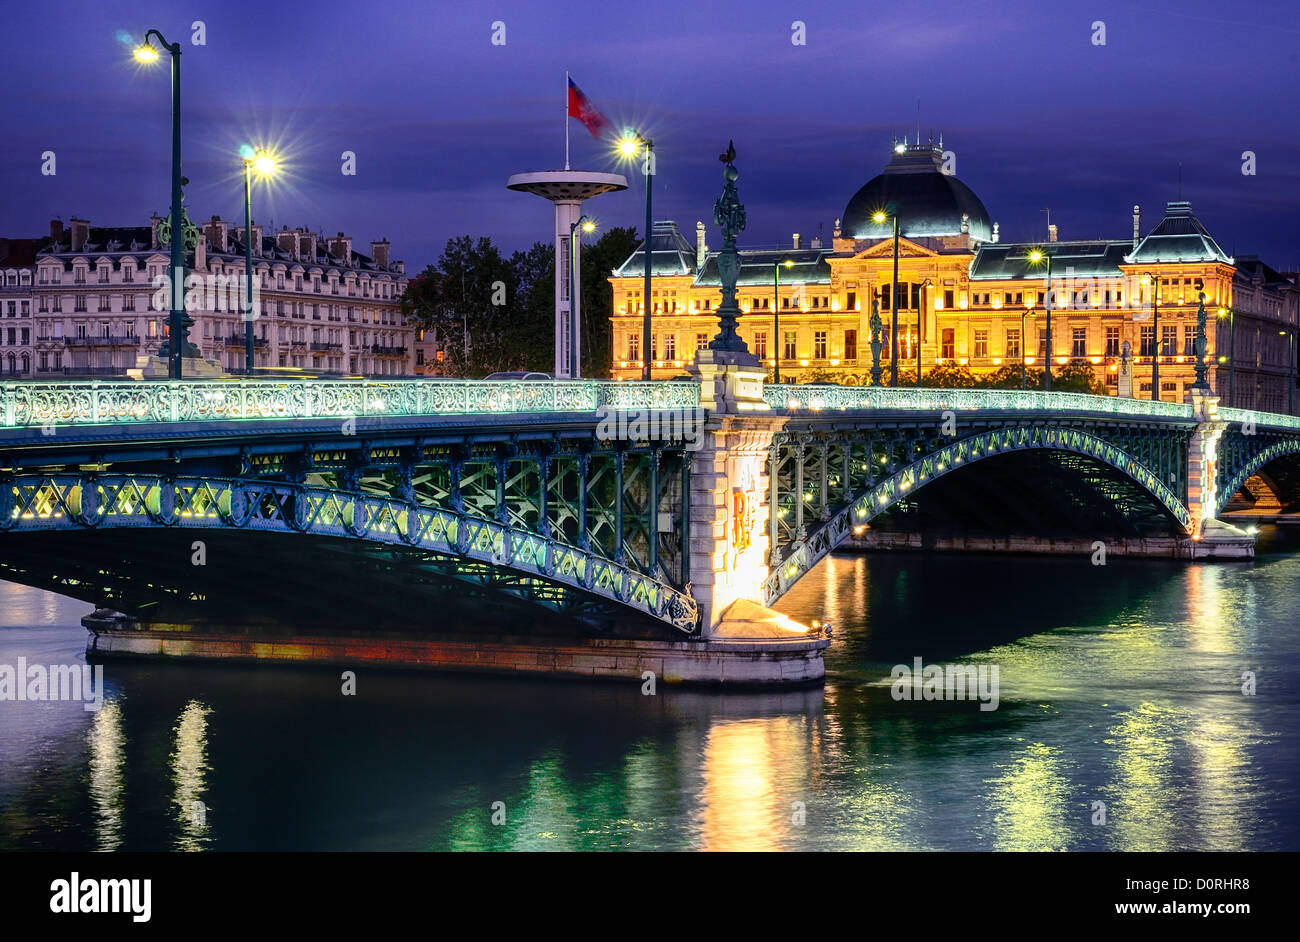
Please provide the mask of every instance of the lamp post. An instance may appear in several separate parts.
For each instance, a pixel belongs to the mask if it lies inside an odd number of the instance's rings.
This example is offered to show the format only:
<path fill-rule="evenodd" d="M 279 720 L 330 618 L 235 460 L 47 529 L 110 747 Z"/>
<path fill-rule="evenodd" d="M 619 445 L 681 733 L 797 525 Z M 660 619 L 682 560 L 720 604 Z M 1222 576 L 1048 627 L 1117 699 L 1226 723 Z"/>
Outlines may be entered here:
<path fill-rule="evenodd" d="M 773 353 L 774 372 L 773 379 L 775 384 L 780 384 L 780 361 L 783 350 L 779 324 L 780 294 L 779 290 L 780 280 L 780 267 L 792 268 L 794 263 L 792 259 L 774 262 Z"/>
<path fill-rule="evenodd" d="M 922 388 L 922 321 L 927 307 L 928 289 L 934 284 L 931 278 L 925 278 L 921 285 L 922 291 L 918 299 L 918 327 L 916 339 L 917 351 L 916 361 L 917 365 L 917 377 L 916 384 L 917 388 Z"/>
<path fill-rule="evenodd" d="M 1227 316 L 1229 324 L 1229 352 L 1228 357 L 1229 364 L 1226 406 L 1233 407 L 1233 393 L 1235 369 L 1235 309 L 1220 307 L 1217 312 L 1217 317 L 1221 319 Z M 1217 352 L 1217 340 L 1216 342 L 1216 354 Z"/>
<path fill-rule="evenodd" d="M 1295 335 L 1293 330 L 1279 330 L 1279 335 L 1285 335 L 1288 339 L 1287 384 L 1287 408 L 1288 414 L 1294 414 L 1295 367 L 1295 356 L 1294 347 Z"/>
<path fill-rule="evenodd" d="M 1020 333 L 1021 341 L 1020 347 L 1021 371 L 1021 389 L 1025 390 L 1027 386 L 1026 357 L 1026 317 L 1036 317 L 1031 308 L 1026 308 L 1021 315 L 1021 329 Z"/>
<path fill-rule="evenodd" d="M 569 323 L 569 370 L 570 379 L 577 379 L 580 375 L 580 353 L 578 347 L 578 318 L 580 303 L 580 286 L 577 280 L 577 266 L 578 244 L 581 238 L 577 234 L 579 227 L 584 234 L 594 231 L 596 225 L 584 214 L 570 226 L 570 242 L 569 276 L 570 292 Z"/>
<path fill-rule="evenodd" d="M 133 51 L 136 61 L 148 64 L 157 62 L 160 57 L 159 50 L 148 41 L 151 35 L 157 38 L 159 45 L 171 55 L 171 111 L 172 133 L 171 203 L 169 224 L 171 296 L 169 323 L 169 376 L 173 379 L 181 379 L 187 317 L 184 309 L 185 235 L 181 166 L 180 105 L 180 66 L 181 44 L 169 44 L 158 30 L 152 28 L 145 33 L 142 43 Z"/>
<path fill-rule="evenodd" d="M 264 151 L 256 151 L 247 145 L 240 150 L 244 165 L 245 229 L 246 293 L 245 304 L 245 350 L 246 356 L 245 373 L 251 377 L 254 373 L 255 357 L 253 283 L 251 209 L 251 177 L 254 169 L 263 176 L 267 176 L 274 172 L 275 166 L 274 159 Z"/>
<path fill-rule="evenodd" d="M 1051 391 L 1052 367 L 1052 356 L 1053 352 L 1051 319 L 1052 307 L 1052 283 L 1051 279 L 1052 263 L 1052 255 L 1047 251 L 1040 249 L 1030 251 L 1028 258 L 1033 265 L 1045 260 L 1046 264 L 1045 319 L 1045 346 L 1044 385 L 1045 391 Z"/>
<path fill-rule="evenodd" d="M 887 218 L 892 218 L 893 256 L 893 275 L 891 309 L 890 358 L 891 386 L 898 387 L 898 343 L 897 339 L 899 295 L 898 285 L 899 249 L 899 219 L 896 209 L 892 212 L 878 210 L 873 215 L 873 221 L 880 225 Z"/>
<path fill-rule="evenodd" d="M 1162 347 L 1158 319 L 1158 277 L 1147 273 L 1143 278 L 1143 282 L 1150 285 L 1153 311 L 1152 320 L 1153 348 L 1152 400 L 1157 402 L 1160 398 L 1159 365 Z"/>
<path fill-rule="evenodd" d="M 644 167 L 646 198 L 645 247 L 643 298 L 643 330 L 642 342 L 643 372 L 642 379 L 647 381 L 652 378 L 650 353 L 652 324 L 651 315 L 652 253 L 653 247 L 652 234 L 652 182 L 655 168 L 654 163 L 653 141 L 642 137 L 634 132 L 626 132 L 618 144 L 619 153 L 630 160 L 643 146 L 645 151 L 645 162 Z"/>

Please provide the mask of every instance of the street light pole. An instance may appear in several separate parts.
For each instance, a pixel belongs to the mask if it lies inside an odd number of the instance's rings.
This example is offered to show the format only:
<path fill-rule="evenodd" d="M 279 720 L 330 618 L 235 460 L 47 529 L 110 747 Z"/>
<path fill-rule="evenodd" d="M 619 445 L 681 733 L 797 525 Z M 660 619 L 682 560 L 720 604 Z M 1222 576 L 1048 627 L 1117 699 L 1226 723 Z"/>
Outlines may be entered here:
<path fill-rule="evenodd" d="M 780 360 L 781 346 L 779 322 L 779 307 L 780 303 L 779 278 L 781 264 L 779 261 L 774 263 L 773 338 L 774 384 L 780 384 Z"/>
<path fill-rule="evenodd" d="M 158 30 L 152 28 L 145 33 L 142 44 L 135 51 L 136 60 L 143 62 L 155 62 L 159 57 L 157 50 L 149 43 L 149 36 L 155 36 L 160 44 L 171 56 L 171 109 L 172 131 L 171 204 L 169 225 L 170 237 L 171 301 L 169 323 L 169 376 L 173 379 L 182 379 L 182 361 L 186 331 L 184 303 L 185 257 L 185 235 L 181 165 L 180 104 L 180 66 L 181 44 L 169 44 Z"/>
<path fill-rule="evenodd" d="M 1219 319 L 1227 315 L 1229 322 L 1229 352 L 1228 356 L 1229 364 L 1226 405 L 1230 407 L 1234 405 L 1233 398 L 1235 370 L 1235 309 L 1220 308 L 1218 312 Z"/>
<path fill-rule="evenodd" d="M 917 371 L 916 388 L 922 388 L 922 321 L 928 306 L 928 298 L 929 290 L 933 285 L 933 281 L 927 277 L 921 284 L 921 291 L 918 295 L 918 326 L 916 338 L 917 354 L 916 353 Z"/>
<path fill-rule="evenodd" d="M 1053 343 L 1051 318 L 1052 310 L 1052 257 L 1051 253 L 1045 253 L 1046 263 L 1045 318 L 1045 353 L 1044 376 L 1045 391 L 1051 392 Z"/>
<path fill-rule="evenodd" d="M 643 335 L 642 339 L 643 371 L 643 380 L 649 381 L 652 377 L 651 342 L 652 321 L 651 316 L 652 253 L 653 247 L 652 216 L 653 142 L 645 139 L 645 187 L 646 193 L 644 283 L 643 290 Z"/>
<path fill-rule="evenodd" d="M 1026 330 L 1026 318 L 1031 315 L 1031 310 L 1027 308 L 1021 315 L 1020 348 L 1021 370 L 1021 389 L 1025 390 L 1027 386 L 1026 357 L 1026 343 L 1027 339 Z"/>
<path fill-rule="evenodd" d="M 899 222 L 897 212 L 893 212 L 893 276 L 891 314 L 891 386 L 898 387 L 898 356 L 899 348 L 897 336 L 899 318 L 898 313 L 899 300 L 898 279 L 899 257 Z"/>
<path fill-rule="evenodd" d="M 252 158 L 245 156 L 244 161 L 245 205 L 245 253 L 246 271 L 245 330 L 246 374 L 251 377 L 254 373 L 253 285 L 252 255 L 251 202 L 251 184 Z"/>
<path fill-rule="evenodd" d="M 1153 317 L 1152 321 L 1153 333 L 1153 361 L 1152 400 L 1157 402 L 1160 398 L 1159 365 L 1162 345 L 1158 320 L 1158 295 L 1159 281 L 1157 275 L 1149 275 L 1152 291 Z"/>
<path fill-rule="evenodd" d="M 570 237 L 569 282 L 570 286 L 569 325 L 569 379 L 580 379 L 580 353 L 578 345 L 578 321 L 580 305 L 580 286 L 577 275 L 578 269 L 578 258 L 580 237 L 577 231 L 590 232 L 595 226 L 585 214 L 570 225 Z"/>

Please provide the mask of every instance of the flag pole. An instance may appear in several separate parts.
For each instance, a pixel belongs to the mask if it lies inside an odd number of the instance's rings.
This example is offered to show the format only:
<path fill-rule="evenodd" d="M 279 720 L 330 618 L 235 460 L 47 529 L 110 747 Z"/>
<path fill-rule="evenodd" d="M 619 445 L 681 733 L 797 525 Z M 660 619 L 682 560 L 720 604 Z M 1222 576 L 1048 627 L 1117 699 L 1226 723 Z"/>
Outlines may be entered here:
<path fill-rule="evenodd" d="M 568 113 L 569 109 L 569 70 L 565 69 L 565 89 L 564 93 L 565 113 L 565 169 L 567 172 L 570 168 L 569 135 Z"/>

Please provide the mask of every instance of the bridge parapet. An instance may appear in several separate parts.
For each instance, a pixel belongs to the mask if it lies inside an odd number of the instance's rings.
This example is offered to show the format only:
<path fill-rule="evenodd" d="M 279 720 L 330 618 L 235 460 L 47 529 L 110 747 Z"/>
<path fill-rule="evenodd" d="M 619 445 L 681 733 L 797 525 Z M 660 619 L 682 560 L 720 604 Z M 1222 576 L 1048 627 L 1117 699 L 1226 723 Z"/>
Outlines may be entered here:
<path fill-rule="evenodd" d="M 418 380 L 377 381 L 373 380 L 234 379 L 230 380 L 27 383 L 0 385 L 0 428 L 26 428 L 53 425 L 119 425 L 244 420 L 491 414 L 595 412 L 603 407 L 614 409 L 681 409 L 699 406 L 699 387 L 693 382 Z"/>
<path fill-rule="evenodd" d="M 787 385 L 766 386 L 763 390 L 764 400 L 776 410 L 845 411 L 863 410 L 880 411 L 1003 411 L 1057 413 L 1079 413 L 1192 420 L 1192 407 L 1188 404 L 1073 393 L 1014 390 L 873 387 L 860 387 L 808 384 L 799 386 Z"/>

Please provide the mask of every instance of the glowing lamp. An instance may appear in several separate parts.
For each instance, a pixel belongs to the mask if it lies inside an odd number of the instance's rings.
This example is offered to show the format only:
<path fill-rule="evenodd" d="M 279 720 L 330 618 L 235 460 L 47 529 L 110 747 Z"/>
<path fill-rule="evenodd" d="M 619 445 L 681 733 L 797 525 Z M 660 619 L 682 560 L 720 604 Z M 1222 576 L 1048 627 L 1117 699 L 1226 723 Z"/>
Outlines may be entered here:
<path fill-rule="evenodd" d="M 156 62 L 159 58 L 159 54 L 156 48 L 151 44 L 146 42 L 135 48 L 133 54 L 134 58 L 141 63 L 151 63 Z"/>

